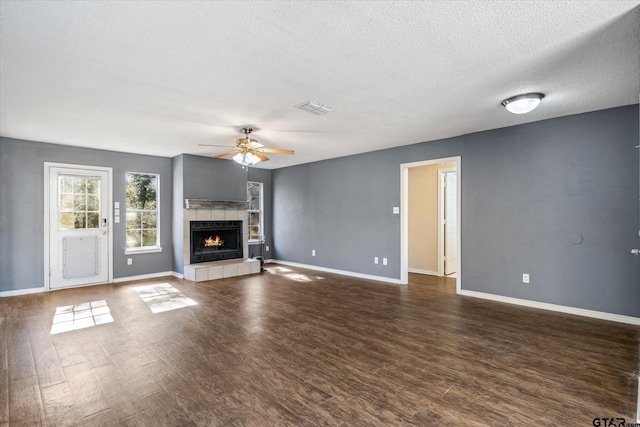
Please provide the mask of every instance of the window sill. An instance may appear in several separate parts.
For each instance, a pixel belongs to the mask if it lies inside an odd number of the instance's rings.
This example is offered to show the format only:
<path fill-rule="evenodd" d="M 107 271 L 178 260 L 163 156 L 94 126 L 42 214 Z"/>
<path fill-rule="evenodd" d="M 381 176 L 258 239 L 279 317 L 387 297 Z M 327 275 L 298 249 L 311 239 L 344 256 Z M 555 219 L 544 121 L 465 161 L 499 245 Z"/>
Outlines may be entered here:
<path fill-rule="evenodd" d="M 153 248 L 127 249 L 125 251 L 125 255 L 140 254 L 153 253 L 157 253 L 162 252 L 162 247 L 153 247 Z"/>

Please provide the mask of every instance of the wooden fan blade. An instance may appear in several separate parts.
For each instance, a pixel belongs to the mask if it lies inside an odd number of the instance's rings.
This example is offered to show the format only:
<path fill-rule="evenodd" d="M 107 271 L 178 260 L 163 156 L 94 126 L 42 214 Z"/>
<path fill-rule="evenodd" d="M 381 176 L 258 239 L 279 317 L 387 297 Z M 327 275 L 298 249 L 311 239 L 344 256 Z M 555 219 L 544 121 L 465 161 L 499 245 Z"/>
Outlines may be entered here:
<path fill-rule="evenodd" d="M 255 155 L 263 161 L 268 161 L 269 159 L 269 158 L 265 156 L 265 155 L 258 151 L 253 151 L 254 156 Z"/>
<path fill-rule="evenodd" d="M 294 150 L 290 150 L 273 148 L 261 148 L 260 151 L 264 152 L 280 154 L 291 154 L 291 155 L 295 154 L 295 151 Z"/>
<path fill-rule="evenodd" d="M 214 158 L 219 158 L 224 157 L 241 152 L 241 150 L 239 149 L 236 149 L 214 156 Z"/>
<path fill-rule="evenodd" d="M 198 144 L 198 146 L 218 147 L 234 147 L 234 145 L 223 145 L 205 144 Z"/>

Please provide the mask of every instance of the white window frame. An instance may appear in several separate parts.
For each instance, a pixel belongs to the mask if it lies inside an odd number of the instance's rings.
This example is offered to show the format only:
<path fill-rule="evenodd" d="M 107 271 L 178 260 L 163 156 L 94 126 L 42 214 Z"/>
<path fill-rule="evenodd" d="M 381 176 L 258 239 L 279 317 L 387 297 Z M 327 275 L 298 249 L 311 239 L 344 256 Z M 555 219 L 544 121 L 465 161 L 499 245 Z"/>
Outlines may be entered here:
<path fill-rule="evenodd" d="M 247 210 L 247 223 L 248 243 L 260 243 L 263 241 L 264 235 L 264 185 L 262 182 L 252 181 L 247 181 L 247 203 L 248 201 Z M 254 239 L 250 239 L 249 226 L 250 226 L 249 222 L 250 214 L 253 212 L 258 212 L 260 215 L 260 236 L 263 238 Z M 250 209 L 250 203 L 249 184 L 258 184 L 260 189 L 260 210 L 255 210 Z"/>
<path fill-rule="evenodd" d="M 160 185 L 160 174 L 156 173 L 128 171 L 125 174 L 125 221 L 124 219 L 125 227 L 125 255 L 134 254 L 155 253 L 162 252 L 162 248 L 160 244 L 161 240 L 160 226 L 161 222 L 160 213 L 160 194 L 161 190 Z M 126 198 L 126 186 L 128 185 L 126 177 L 130 174 L 145 175 L 152 175 L 156 177 L 156 246 L 151 246 L 136 248 L 130 248 L 126 247 L 126 234 L 127 230 L 126 219 L 126 215 L 130 210 Z M 138 212 L 140 209 L 132 209 L 132 211 Z"/>

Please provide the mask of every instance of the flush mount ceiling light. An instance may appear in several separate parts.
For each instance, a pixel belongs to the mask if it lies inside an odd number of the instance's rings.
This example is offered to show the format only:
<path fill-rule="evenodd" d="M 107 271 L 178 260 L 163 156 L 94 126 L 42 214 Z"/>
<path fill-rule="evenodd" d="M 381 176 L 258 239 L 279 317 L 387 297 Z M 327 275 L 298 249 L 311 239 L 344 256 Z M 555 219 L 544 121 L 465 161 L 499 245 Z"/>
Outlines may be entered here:
<path fill-rule="evenodd" d="M 500 103 L 510 112 L 516 114 L 524 114 L 529 112 L 533 110 L 538 106 L 545 95 L 541 93 L 529 93 L 512 97 L 505 100 Z"/>
<path fill-rule="evenodd" d="M 318 115 L 323 115 L 337 110 L 335 108 L 327 106 L 315 101 L 308 101 L 295 106 L 296 108 Z"/>

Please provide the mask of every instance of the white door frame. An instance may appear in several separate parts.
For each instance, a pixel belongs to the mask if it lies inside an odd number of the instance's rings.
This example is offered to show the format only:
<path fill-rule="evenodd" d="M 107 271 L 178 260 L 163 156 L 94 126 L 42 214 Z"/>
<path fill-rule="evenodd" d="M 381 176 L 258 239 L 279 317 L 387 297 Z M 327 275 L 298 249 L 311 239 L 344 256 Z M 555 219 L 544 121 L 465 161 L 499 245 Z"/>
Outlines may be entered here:
<path fill-rule="evenodd" d="M 111 167 L 103 167 L 87 165 L 69 164 L 64 163 L 44 162 L 44 283 L 46 292 L 50 290 L 50 277 L 49 273 L 50 267 L 50 232 L 49 228 L 50 224 L 50 171 L 51 167 L 90 170 L 96 170 L 106 172 L 108 176 L 107 214 L 109 227 L 108 240 L 108 283 L 113 283 L 113 226 L 112 215 L 113 195 L 113 171 Z"/>
<path fill-rule="evenodd" d="M 450 168 L 444 168 L 438 169 L 438 271 L 438 276 L 444 276 L 444 252 L 445 248 L 444 223 L 444 199 L 446 195 L 443 186 L 443 173 L 450 172 L 458 172 L 454 166 Z M 458 265 L 455 270 L 459 270 Z M 459 215 L 459 210 L 457 209 L 458 213 Z"/>
<path fill-rule="evenodd" d="M 401 179 L 401 215 L 400 219 L 401 229 L 401 234 L 400 238 L 401 246 L 401 275 L 400 280 L 401 284 L 408 284 L 408 254 L 409 250 L 408 237 L 408 209 L 409 199 L 408 195 L 409 179 L 409 169 L 415 167 L 426 166 L 452 162 L 456 162 L 457 178 L 457 211 L 458 215 L 457 230 L 457 248 L 458 270 L 456 276 L 456 291 L 459 295 L 461 291 L 462 270 L 461 245 L 461 169 L 461 156 L 456 156 L 409 163 L 404 163 L 400 165 Z"/>

